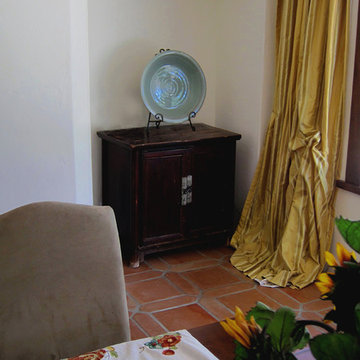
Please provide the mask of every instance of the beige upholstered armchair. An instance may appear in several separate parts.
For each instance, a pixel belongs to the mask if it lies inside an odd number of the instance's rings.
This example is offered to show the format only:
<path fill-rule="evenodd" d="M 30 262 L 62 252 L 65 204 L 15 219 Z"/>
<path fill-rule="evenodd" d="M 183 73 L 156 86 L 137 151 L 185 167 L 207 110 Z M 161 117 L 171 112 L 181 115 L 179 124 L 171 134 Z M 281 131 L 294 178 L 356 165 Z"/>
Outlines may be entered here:
<path fill-rule="evenodd" d="M 0 215 L 0 359 L 38 359 L 56 359 L 73 356 L 109 345 L 129 340 L 129 326 L 122 261 L 115 218 L 111 207 L 88 206 L 54 202 L 42 202 L 24 206 Z"/>

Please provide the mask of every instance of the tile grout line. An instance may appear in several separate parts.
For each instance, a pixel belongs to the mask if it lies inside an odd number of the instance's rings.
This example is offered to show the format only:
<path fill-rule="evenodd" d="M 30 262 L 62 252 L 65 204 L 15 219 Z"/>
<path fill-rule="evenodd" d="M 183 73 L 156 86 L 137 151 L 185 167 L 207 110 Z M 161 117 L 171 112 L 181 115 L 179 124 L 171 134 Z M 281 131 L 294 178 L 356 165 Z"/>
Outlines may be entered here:
<path fill-rule="evenodd" d="M 155 303 L 164 301 L 176 299 L 180 298 L 184 296 L 194 296 L 196 295 L 191 295 L 181 294 L 179 295 L 178 295 L 161 299 L 148 302 L 140 304 L 140 307 L 144 305 L 148 305 L 155 304 Z M 169 308 L 163 308 L 159 310 L 155 310 L 151 312 L 166 310 Z M 178 305 L 180 307 L 185 305 Z M 140 310 L 138 311 L 144 311 L 142 310 L 138 309 Z"/>
<path fill-rule="evenodd" d="M 158 313 L 164 311 L 169 311 L 180 308 L 184 306 L 192 305 L 197 304 L 197 300 L 195 300 L 195 301 L 179 305 L 173 306 L 173 307 L 158 309 L 159 310 L 154 310 L 150 313 L 154 314 L 152 313 Z"/>
<path fill-rule="evenodd" d="M 226 305 L 222 303 L 216 298 L 213 300 L 215 300 L 217 304 L 221 306 L 225 309 L 229 311 L 233 315 L 235 315 L 235 312 L 227 307 Z M 214 317 L 218 322 L 223 320 L 224 319 L 220 319 L 211 312 L 204 306 L 206 305 L 202 305 L 200 302 L 199 304 L 200 306 Z"/>
<path fill-rule="evenodd" d="M 233 292 L 227 293 L 223 295 L 217 297 L 217 298 L 221 298 L 226 296 L 240 294 L 246 292 L 250 291 L 248 290 L 252 290 L 256 289 L 256 285 L 255 283 L 252 287 L 245 289 Z M 222 288 L 216 288 L 220 290 Z"/>
<path fill-rule="evenodd" d="M 215 316 L 207 309 L 201 304 L 199 302 L 197 305 L 202 308 L 205 312 L 212 316 L 215 320 L 219 321 L 219 319 Z"/>
<path fill-rule="evenodd" d="M 169 263 L 161 256 L 154 258 L 163 264 L 167 268 L 159 269 L 156 264 L 152 265 L 151 262 L 144 261 L 148 268 L 138 273 L 127 274 L 128 280 L 138 274 L 145 274 L 154 271 L 160 272 L 155 277 L 131 282 L 128 284 L 133 284 L 141 286 L 144 282 L 163 278 L 170 285 L 180 293 L 177 295 L 142 303 L 134 298 L 126 289 L 126 293 L 129 297 L 136 305 L 134 309 L 129 311 L 132 315 L 128 317 L 133 321 L 135 326 L 145 334 L 151 336 L 143 327 L 143 326 L 132 318 L 137 314 L 146 314 L 165 331 L 169 331 L 165 325 L 153 315 L 165 311 L 170 311 L 196 304 L 216 321 L 220 321 L 218 317 L 204 305 L 200 301 L 206 298 L 206 291 L 216 290 L 218 291 L 225 287 L 242 283 L 246 283 L 242 277 L 232 273 L 228 265 L 228 254 L 223 253 L 220 257 L 214 258 L 204 253 L 200 249 L 194 252 L 201 255 L 201 259 L 188 262 L 184 261 L 173 265 Z M 192 280 L 186 277 L 186 273 L 192 272 L 209 268 L 217 267 L 218 266 L 229 274 L 238 279 L 232 283 L 203 289 Z M 140 310 L 142 306 L 165 302 L 169 300 L 178 299 L 186 296 L 195 297 L 194 301 L 187 302 L 180 304 L 149 311 Z M 245 290 L 235 291 L 221 295 L 211 297 L 216 305 L 233 314 L 233 311 L 220 301 L 223 297 L 245 293 L 258 288 L 256 282 L 254 285 Z M 299 301 L 280 289 L 273 289 L 280 294 L 285 295 L 285 299 L 293 300 L 293 304 L 297 304 L 298 308 L 289 307 L 298 312 L 298 317 L 304 313 L 304 304 L 310 304 L 315 302 L 319 299 L 314 299 L 304 302 Z M 166 276 L 171 273 L 176 274 L 181 280 L 187 283 L 192 287 L 196 294 L 189 294 L 189 293 Z M 260 294 L 280 306 L 285 306 L 281 302 L 273 298 L 268 294 L 259 291 Z M 306 311 L 322 316 L 319 311 L 310 310 Z M 181 271 L 181 264 L 186 264 L 189 268 Z M 211 261 L 211 264 L 201 265 L 203 261 Z M 327 311 L 326 308 L 320 311 Z M 180 270 L 176 270 L 177 265 Z"/>
<path fill-rule="evenodd" d="M 152 312 L 145 312 L 139 311 L 138 314 L 144 314 L 150 316 L 151 319 L 155 322 L 162 328 L 163 328 L 165 332 L 168 332 L 169 331 L 167 327 L 163 324 L 154 316 Z M 150 334 L 149 336 L 151 336 Z"/>

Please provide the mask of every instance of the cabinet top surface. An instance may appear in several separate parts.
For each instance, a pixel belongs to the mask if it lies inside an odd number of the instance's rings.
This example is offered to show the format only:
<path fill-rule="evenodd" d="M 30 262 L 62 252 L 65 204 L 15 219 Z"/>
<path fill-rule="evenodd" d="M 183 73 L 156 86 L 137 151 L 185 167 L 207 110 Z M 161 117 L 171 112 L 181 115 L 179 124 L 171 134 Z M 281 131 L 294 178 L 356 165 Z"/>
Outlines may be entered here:
<path fill-rule="evenodd" d="M 190 143 L 207 140 L 216 139 L 222 139 L 237 140 L 241 138 L 240 134 L 207 125 L 198 122 L 195 126 L 195 131 L 192 130 L 189 124 L 173 125 L 163 125 L 158 128 L 154 127 L 150 127 L 148 135 L 146 127 L 133 128 L 107 131 L 101 131 L 97 132 L 98 136 L 104 140 L 130 147 L 131 148 L 144 147 L 156 145 L 162 145 L 178 143 Z"/>

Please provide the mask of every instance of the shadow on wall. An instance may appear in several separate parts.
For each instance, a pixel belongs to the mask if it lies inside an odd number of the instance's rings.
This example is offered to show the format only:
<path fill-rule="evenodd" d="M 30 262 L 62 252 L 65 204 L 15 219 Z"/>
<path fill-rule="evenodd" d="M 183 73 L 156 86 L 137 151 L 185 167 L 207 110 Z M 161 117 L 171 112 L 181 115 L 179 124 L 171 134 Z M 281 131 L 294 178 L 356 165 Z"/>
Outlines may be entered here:
<path fill-rule="evenodd" d="M 236 156 L 235 188 L 235 219 L 234 224 L 237 225 L 240 219 L 242 210 L 244 206 L 255 170 L 250 164 L 249 159 L 253 157 L 253 153 L 252 146 L 255 146 L 250 139 L 245 140 L 245 134 L 239 131 L 242 135 L 242 139 L 237 143 Z"/>
<path fill-rule="evenodd" d="M 93 189 L 94 204 L 101 204 L 101 140 L 97 137 L 96 132 L 102 130 L 109 130 L 145 126 L 147 122 L 148 112 L 142 100 L 140 85 L 142 74 L 146 65 L 159 50 L 163 46 L 160 46 L 139 40 L 134 40 L 123 43 L 118 47 L 107 57 L 102 58 L 97 64 L 90 64 L 90 87 L 91 109 L 92 145 Z"/>
<path fill-rule="evenodd" d="M 114 50 L 110 57 L 104 59 L 98 70 L 99 75 L 103 68 L 102 76 L 98 76 L 98 80 L 96 84 L 98 94 L 98 98 L 93 100 L 98 102 L 97 112 L 94 115 L 99 117 L 93 122 L 99 129 L 104 130 L 103 126 L 114 129 L 120 127 L 124 128 L 138 126 L 143 126 L 147 112 L 141 97 L 140 84 L 142 74 L 145 67 L 158 50 L 146 42 L 134 40 L 123 44 Z M 98 118 L 105 115 L 105 118 Z"/>

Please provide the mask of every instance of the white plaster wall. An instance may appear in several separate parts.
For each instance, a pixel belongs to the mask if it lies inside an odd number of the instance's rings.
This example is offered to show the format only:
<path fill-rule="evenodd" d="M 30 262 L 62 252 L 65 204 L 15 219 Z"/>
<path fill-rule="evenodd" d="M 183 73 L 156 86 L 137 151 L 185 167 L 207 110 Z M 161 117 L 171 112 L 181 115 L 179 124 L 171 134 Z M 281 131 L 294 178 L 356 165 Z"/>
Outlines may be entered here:
<path fill-rule="evenodd" d="M 29 1 L 2 1 L 0 15 L 0 47 L 1 51 L 0 64 L 0 110 L 1 114 L 0 129 L 0 202 L 1 212 L 28 202 L 51 199 L 73 201 L 76 195 L 72 185 L 74 180 L 73 144 L 71 114 L 71 91 L 69 33 L 69 5 L 61 0 L 49 2 L 45 0 Z"/>
<path fill-rule="evenodd" d="M 235 188 L 235 202 L 238 213 L 241 210 L 249 189 L 259 156 L 272 107 L 273 95 L 274 56 L 276 6 L 276 0 L 259 1 L 245 0 L 226 0 L 218 2 L 217 17 L 218 26 L 217 35 L 216 98 L 216 126 L 242 133 L 242 138 L 237 144 L 237 156 Z"/>
<path fill-rule="evenodd" d="M 91 133 L 90 110 L 90 94 L 89 71 L 89 54 L 88 31 L 88 0 L 70 0 L 70 23 L 71 37 L 70 41 L 71 57 L 71 83 L 72 105 L 73 136 L 74 150 L 75 190 L 76 196 L 74 202 L 84 204 L 93 204 L 92 166 L 91 149 Z"/>
<path fill-rule="evenodd" d="M 95 203 L 101 203 L 100 155 L 100 141 L 95 134 L 97 130 L 145 125 L 147 113 L 140 96 L 139 85 L 142 71 L 157 50 L 162 47 L 182 50 L 190 54 L 201 64 L 207 78 L 207 98 L 195 121 L 239 131 L 244 137 L 239 143 L 237 166 L 237 207 L 241 207 L 251 180 L 260 147 L 262 133 L 266 123 L 264 100 L 269 93 L 267 84 L 270 55 L 265 61 L 268 32 L 269 5 L 276 1 L 226 0 L 222 2 L 211 0 L 154 0 L 150 2 L 146 0 L 83 0 L 71 1 L 20 0 L 2 2 L 0 8 L 0 93 L 0 212 L 34 201 L 53 200 L 77 202 L 91 204 L 94 190 Z"/>
<path fill-rule="evenodd" d="M 0 212 L 32 201 L 53 200 L 92 203 L 92 184 L 95 203 L 101 203 L 101 156 L 100 141 L 95 134 L 97 130 L 142 126 L 146 123 L 147 112 L 141 100 L 139 85 L 142 71 L 157 50 L 162 47 L 182 50 L 190 54 L 201 64 L 207 79 L 207 98 L 195 121 L 202 122 L 240 132 L 244 137 L 237 143 L 236 206 L 240 210 L 247 193 L 256 165 L 272 103 L 272 49 L 275 1 L 225 0 L 221 2 L 213 0 L 154 0 L 150 2 L 146 0 L 83 0 L 71 1 L 20 0 L 15 2 L 6 1 L 1 4 L 1 28 L 0 87 L 1 91 L 0 154 L 1 165 Z"/>
<path fill-rule="evenodd" d="M 79 122 L 90 122 L 81 115 L 86 107 L 86 90 L 79 90 L 80 85 L 85 83 L 84 74 L 87 70 L 78 71 L 84 62 L 83 55 L 87 57 L 87 50 L 76 51 L 76 46 L 82 44 L 85 24 L 87 35 L 87 14 L 75 10 L 85 6 L 86 0 L 71 1 L 55 0 L 19 0 L 15 1 L 1 1 L 0 6 L 0 187 L 0 213 L 30 202 L 48 200 L 91 203 L 91 167 L 79 164 L 90 163 L 90 138 L 83 135 L 86 130 Z M 80 171 L 84 171 L 83 176 L 76 178 Z M 79 188 L 85 189 L 80 193 Z"/>
<path fill-rule="evenodd" d="M 217 31 L 214 20 L 216 16 L 215 8 L 216 0 L 173 0 L 169 1 L 161 0 L 89 0 L 89 41 L 90 63 L 90 87 L 93 163 L 94 203 L 101 203 L 101 141 L 96 135 L 96 131 L 143 126 L 147 123 L 147 111 L 142 101 L 140 91 L 140 82 L 143 71 L 146 65 L 160 48 L 167 48 L 184 51 L 194 57 L 200 64 L 205 74 L 207 82 L 207 95 L 202 108 L 194 122 L 203 122 L 211 125 L 215 124 L 215 91 L 216 87 L 215 76 L 215 55 L 218 50 L 214 39 Z"/>
<path fill-rule="evenodd" d="M 51 200 L 92 203 L 92 185 L 94 186 L 95 202 L 100 204 L 100 142 L 94 133 L 98 130 L 120 128 L 145 125 L 147 113 L 140 96 L 139 84 L 143 68 L 160 47 L 182 50 L 192 55 L 202 66 L 207 79 L 208 91 L 205 103 L 195 120 L 240 132 L 244 137 L 237 143 L 236 204 L 239 211 L 247 194 L 256 165 L 272 105 L 274 43 L 276 0 L 259 1 L 245 0 L 101 0 L 17 0 L 0 2 L 0 213 L 32 201 Z M 347 141 L 350 112 L 354 50 L 358 0 L 352 0 L 346 113 L 345 118 L 342 179 L 345 173 Z M 353 219 L 360 219 L 360 196 L 339 189 L 336 204 L 336 214 Z M 342 238 L 335 230 L 333 247 Z M 94 179 L 92 184 L 92 162 Z"/>

